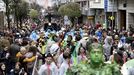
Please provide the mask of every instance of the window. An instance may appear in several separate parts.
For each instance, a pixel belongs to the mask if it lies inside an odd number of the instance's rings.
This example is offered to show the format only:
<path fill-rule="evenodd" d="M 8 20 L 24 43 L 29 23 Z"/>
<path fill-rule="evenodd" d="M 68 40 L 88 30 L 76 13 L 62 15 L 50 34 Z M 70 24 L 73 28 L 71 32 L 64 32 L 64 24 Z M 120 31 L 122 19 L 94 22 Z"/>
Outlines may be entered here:
<path fill-rule="evenodd" d="M 82 7 L 84 7 L 86 5 L 86 1 L 83 1 L 82 3 Z"/>
<path fill-rule="evenodd" d="M 127 0 L 123 0 L 123 6 L 124 8 L 127 7 Z"/>

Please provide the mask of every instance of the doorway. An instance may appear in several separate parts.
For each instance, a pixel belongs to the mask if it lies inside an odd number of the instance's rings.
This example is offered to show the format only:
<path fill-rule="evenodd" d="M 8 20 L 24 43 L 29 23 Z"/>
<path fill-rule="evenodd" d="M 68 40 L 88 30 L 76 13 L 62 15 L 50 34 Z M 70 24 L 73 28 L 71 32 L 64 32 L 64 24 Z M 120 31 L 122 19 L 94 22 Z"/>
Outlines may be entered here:
<path fill-rule="evenodd" d="M 120 29 L 124 28 L 125 30 L 126 28 L 126 10 L 120 10 Z"/>

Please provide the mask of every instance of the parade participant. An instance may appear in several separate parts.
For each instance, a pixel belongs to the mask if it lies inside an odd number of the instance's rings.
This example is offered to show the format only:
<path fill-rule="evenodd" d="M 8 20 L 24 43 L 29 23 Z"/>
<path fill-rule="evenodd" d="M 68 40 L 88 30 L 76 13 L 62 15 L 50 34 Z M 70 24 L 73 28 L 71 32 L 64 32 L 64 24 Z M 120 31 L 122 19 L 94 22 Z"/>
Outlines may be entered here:
<path fill-rule="evenodd" d="M 53 54 L 59 53 L 60 49 L 59 45 L 60 41 L 59 37 L 55 35 L 53 38 L 53 39 L 55 43 L 51 45 L 50 49 L 50 53 Z"/>
<path fill-rule="evenodd" d="M 17 61 L 16 54 L 19 52 L 20 48 L 18 40 L 14 40 L 16 41 L 12 44 L 11 45 L 9 49 L 10 57 L 9 55 L 10 61 L 11 69 L 15 68 L 15 64 Z"/>
<path fill-rule="evenodd" d="M 10 71 L 12 65 L 10 65 L 10 60 L 9 55 L 10 57 L 9 48 L 6 44 L 4 45 L 2 45 L 2 50 L 0 50 L 0 62 L 2 62 L 7 66 L 8 66 L 6 69 L 6 73 L 8 73 L 9 75 Z"/>
<path fill-rule="evenodd" d="M 112 41 L 112 37 L 111 36 L 107 36 L 104 41 L 105 44 L 103 46 L 104 50 L 105 60 L 108 61 L 110 57 L 111 53 Z"/>
<path fill-rule="evenodd" d="M 130 60 L 123 64 L 121 71 L 123 75 L 134 75 L 134 64 L 133 66 L 134 62 L 134 59 Z"/>
<path fill-rule="evenodd" d="M 63 53 L 59 56 L 58 61 L 58 65 L 61 66 L 61 65 L 65 60 L 63 57 L 63 55 L 66 55 L 67 56 L 71 54 L 70 51 L 71 51 L 69 47 L 66 47 Z M 73 63 L 73 60 L 71 59 L 70 63 Z"/>
<path fill-rule="evenodd" d="M 52 34 L 49 34 L 49 39 L 47 39 L 46 48 L 46 53 L 49 53 L 50 51 L 50 47 L 53 46 L 51 45 L 55 43 L 54 38 L 55 38 L 55 34 L 54 33 L 50 33 Z"/>
<path fill-rule="evenodd" d="M 4 46 L 3 45 L 3 50 L 0 51 L 0 62 L 3 62 L 7 64 L 8 62 L 9 55 L 9 51 L 8 47 Z"/>
<path fill-rule="evenodd" d="M 27 75 L 27 73 L 25 71 L 22 71 L 24 68 L 21 67 L 21 64 L 18 62 L 15 64 L 15 68 L 11 70 L 10 75 Z M 21 68 L 22 68 L 22 69 Z"/>
<path fill-rule="evenodd" d="M 89 56 L 90 58 L 90 63 L 88 63 L 85 65 L 80 64 L 76 65 L 71 68 L 71 72 L 69 69 L 67 75 L 75 75 L 73 74 L 78 75 L 121 75 L 120 72 L 120 71 L 117 65 L 113 64 L 105 64 L 104 62 L 103 49 L 102 45 L 101 45 L 97 43 L 93 43 L 90 45 L 88 45 Z"/>
<path fill-rule="evenodd" d="M 98 37 L 99 42 L 103 41 L 102 40 L 102 29 L 100 28 L 95 32 L 96 34 L 97 39 Z"/>
<path fill-rule="evenodd" d="M 59 71 L 59 75 L 66 75 L 67 70 L 71 68 L 71 63 L 70 62 L 71 58 L 71 54 L 68 55 L 64 54 L 63 53 L 63 57 L 65 61 L 64 60 L 60 67 Z"/>
<path fill-rule="evenodd" d="M 85 48 L 84 47 L 80 47 L 79 50 L 77 59 L 78 63 L 85 63 L 87 61 L 86 52 Z"/>
<path fill-rule="evenodd" d="M 0 75 L 7 75 L 6 72 L 6 67 L 4 63 L 0 63 Z"/>
<path fill-rule="evenodd" d="M 134 49 L 133 46 L 129 52 L 130 54 L 130 58 L 133 59 L 134 59 Z"/>
<path fill-rule="evenodd" d="M 24 60 L 24 56 L 27 52 L 26 48 L 25 47 L 21 47 L 20 50 L 16 55 L 18 61 L 22 61 L 21 60 L 22 57 Z"/>
<path fill-rule="evenodd" d="M 58 75 L 58 71 L 57 67 L 53 61 L 53 56 L 49 53 L 44 56 L 46 57 L 45 60 L 46 61 L 45 64 L 41 65 L 41 66 L 38 72 L 39 75 Z"/>
<path fill-rule="evenodd" d="M 15 65 L 15 68 L 11 70 L 11 75 L 19 75 L 20 69 L 20 63 L 18 61 Z"/>
<path fill-rule="evenodd" d="M 34 67 L 34 63 L 36 58 L 36 54 L 37 48 L 33 46 L 32 45 L 29 49 L 29 50 L 25 55 L 25 59 L 22 61 L 27 64 L 25 64 L 27 68 L 27 71 L 28 75 L 32 75 L 33 67 Z"/>
<path fill-rule="evenodd" d="M 62 41 L 62 47 L 66 48 L 64 47 L 68 46 L 71 50 L 71 53 L 73 53 L 75 46 L 74 47 L 74 42 L 72 41 L 73 39 L 71 35 L 68 35 L 67 40 Z"/>
<path fill-rule="evenodd" d="M 98 21 L 96 25 L 96 29 L 101 28 L 99 27 L 103 27 L 102 26 L 99 21 Z"/>
<path fill-rule="evenodd" d="M 120 51 L 118 51 L 118 49 L 116 47 L 112 46 L 111 51 L 111 55 L 109 59 L 108 63 L 114 64 L 118 64 L 120 68 L 123 64 L 123 60 L 121 56 L 120 55 Z"/>
<path fill-rule="evenodd" d="M 74 46 L 76 47 L 74 48 L 73 53 L 71 51 L 73 59 L 74 62 L 73 62 L 75 64 L 77 63 L 77 56 L 78 56 L 78 52 L 80 47 L 80 39 L 81 39 L 81 36 L 79 34 L 76 34 L 76 37 L 75 37 L 75 45 Z M 72 51 L 72 50 L 71 50 Z"/>
<path fill-rule="evenodd" d="M 25 47 L 21 47 L 19 52 L 16 54 L 17 62 L 21 62 L 20 63 L 24 69 L 26 71 L 27 71 L 27 67 L 25 62 L 22 61 L 25 59 L 25 54 L 28 52 Z"/>

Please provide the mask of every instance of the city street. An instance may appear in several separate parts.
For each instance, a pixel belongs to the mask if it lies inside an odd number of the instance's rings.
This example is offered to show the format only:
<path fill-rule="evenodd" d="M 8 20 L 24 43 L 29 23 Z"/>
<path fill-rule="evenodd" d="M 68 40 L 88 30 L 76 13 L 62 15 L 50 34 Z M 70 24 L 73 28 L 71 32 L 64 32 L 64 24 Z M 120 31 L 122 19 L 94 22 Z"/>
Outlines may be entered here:
<path fill-rule="evenodd" d="M 134 0 L 0 0 L 0 75 L 134 75 Z"/>

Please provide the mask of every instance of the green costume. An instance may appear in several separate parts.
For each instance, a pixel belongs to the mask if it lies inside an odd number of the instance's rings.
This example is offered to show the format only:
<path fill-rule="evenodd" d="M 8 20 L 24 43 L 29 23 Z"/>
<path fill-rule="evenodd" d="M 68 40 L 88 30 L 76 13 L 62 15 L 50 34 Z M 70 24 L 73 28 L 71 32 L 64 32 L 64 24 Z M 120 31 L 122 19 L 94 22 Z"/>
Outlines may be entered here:
<path fill-rule="evenodd" d="M 104 62 L 103 49 L 102 45 L 101 45 L 97 43 L 92 43 L 94 44 L 91 44 L 88 48 L 90 60 L 90 63 L 82 64 L 73 65 L 71 69 L 68 70 L 67 75 L 121 75 L 119 68 L 119 66 L 115 64 L 105 64 Z"/>

